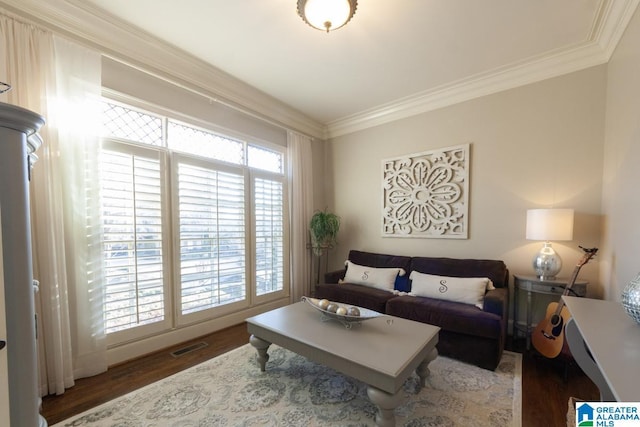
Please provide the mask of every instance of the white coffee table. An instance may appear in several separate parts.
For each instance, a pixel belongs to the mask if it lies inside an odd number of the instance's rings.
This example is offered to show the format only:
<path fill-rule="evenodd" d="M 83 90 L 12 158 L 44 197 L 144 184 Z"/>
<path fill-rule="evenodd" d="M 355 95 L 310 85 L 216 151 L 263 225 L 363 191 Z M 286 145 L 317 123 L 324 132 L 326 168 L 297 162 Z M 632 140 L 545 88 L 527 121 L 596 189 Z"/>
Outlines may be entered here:
<path fill-rule="evenodd" d="M 320 313 L 303 301 L 294 304 L 270 311 L 247 319 L 248 331 L 251 335 L 250 342 L 257 349 L 260 368 L 263 372 L 268 358 L 268 348 L 273 343 L 363 382 L 368 385 L 367 392 L 369 398 L 379 409 L 376 419 L 377 426 L 390 427 L 395 426 L 394 410 L 400 403 L 400 388 L 414 370 L 420 378 L 422 387 L 429 373 L 428 364 L 437 357 L 436 345 L 440 328 L 430 325 L 387 315 L 367 320 L 349 329 L 337 321 L 321 321 Z"/>

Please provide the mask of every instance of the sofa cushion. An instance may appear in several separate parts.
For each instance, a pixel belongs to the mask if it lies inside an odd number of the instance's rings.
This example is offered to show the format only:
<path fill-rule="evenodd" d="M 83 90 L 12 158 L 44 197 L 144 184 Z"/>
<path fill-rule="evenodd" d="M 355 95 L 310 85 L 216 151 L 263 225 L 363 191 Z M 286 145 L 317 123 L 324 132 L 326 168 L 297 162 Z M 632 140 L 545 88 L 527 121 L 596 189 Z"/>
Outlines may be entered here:
<path fill-rule="evenodd" d="M 427 297 L 475 305 L 482 310 L 485 292 L 489 287 L 491 281 L 487 278 L 466 278 L 432 275 L 413 271 L 410 276 L 411 284 L 411 291 L 410 295 Z"/>
<path fill-rule="evenodd" d="M 386 302 L 386 314 L 426 323 L 437 326 L 445 330 L 465 334 L 498 339 L 502 332 L 501 316 L 486 312 L 473 305 L 421 297 L 409 296 L 396 296 Z"/>
<path fill-rule="evenodd" d="M 488 277 L 496 288 L 508 287 L 508 271 L 503 261 L 497 260 L 463 259 L 420 257 L 414 257 L 412 259 L 409 271 L 415 271 L 435 275 L 459 277 Z"/>
<path fill-rule="evenodd" d="M 343 282 L 368 286 L 393 292 L 396 279 L 399 275 L 403 277 L 406 273 L 403 268 L 380 268 L 360 265 L 347 260 L 345 264 L 347 268 Z"/>
<path fill-rule="evenodd" d="M 396 296 L 388 291 L 365 286 L 356 284 L 343 283 L 345 284 L 316 284 L 314 297 L 318 298 L 366 308 L 381 313 L 385 313 L 386 304 L 388 300 Z"/>
<path fill-rule="evenodd" d="M 408 273 L 402 276 L 398 275 L 393 289 L 400 291 L 407 292 L 410 290 L 409 283 L 408 274 L 412 258 L 407 256 L 390 255 L 375 253 L 354 250 L 350 250 L 348 260 L 358 265 L 381 268 L 402 268 Z"/>

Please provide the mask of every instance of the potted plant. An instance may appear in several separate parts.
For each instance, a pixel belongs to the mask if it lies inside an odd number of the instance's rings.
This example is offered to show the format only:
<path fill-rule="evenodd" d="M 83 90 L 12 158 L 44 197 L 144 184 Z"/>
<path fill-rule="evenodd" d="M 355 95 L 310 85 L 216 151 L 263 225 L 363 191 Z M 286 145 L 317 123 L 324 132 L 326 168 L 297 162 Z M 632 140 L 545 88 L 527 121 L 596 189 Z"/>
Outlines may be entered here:
<path fill-rule="evenodd" d="M 333 247 L 336 243 L 336 238 L 340 225 L 340 217 L 333 213 L 328 212 L 326 211 L 318 211 L 311 217 L 309 228 L 311 236 L 311 246 L 313 251 L 316 256 L 322 256 L 323 252 Z"/>

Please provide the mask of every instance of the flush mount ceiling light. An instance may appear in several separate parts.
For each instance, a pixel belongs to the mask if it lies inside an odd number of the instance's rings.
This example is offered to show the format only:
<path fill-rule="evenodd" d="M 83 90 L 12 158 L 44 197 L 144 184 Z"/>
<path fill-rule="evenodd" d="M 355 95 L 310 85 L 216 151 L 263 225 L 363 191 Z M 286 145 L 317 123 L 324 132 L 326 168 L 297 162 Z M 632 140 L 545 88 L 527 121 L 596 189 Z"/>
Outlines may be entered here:
<path fill-rule="evenodd" d="M 298 0 L 297 5 L 298 13 L 306 23 L 315 28 L 327 32 L 335 30 L 345 25 L 353 16 L 357 7 L 357 0 Z"/>

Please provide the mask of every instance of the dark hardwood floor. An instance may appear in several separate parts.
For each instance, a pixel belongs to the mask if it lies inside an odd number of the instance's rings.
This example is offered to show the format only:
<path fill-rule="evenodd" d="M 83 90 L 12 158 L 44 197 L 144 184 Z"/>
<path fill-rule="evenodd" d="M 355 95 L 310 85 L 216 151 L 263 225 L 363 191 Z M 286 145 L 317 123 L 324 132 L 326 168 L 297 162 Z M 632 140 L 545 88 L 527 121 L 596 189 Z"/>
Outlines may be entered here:
<path fill-rule="evenodd" d="M 123 364 L 111 367 L 107 372 L 97 376 L 76 381 L 76 385 L 60 396 L 48 396 L 43 398 L 42 413 L 50 426 L 72 416 L 131 391 L 231 350 L 248 342 L 249 337 L 245 324 L 241 324 L 167 349 Z M 523 427 L 566 427 L 567 401 L 571 396 L 586 400 L 597 400 L 599 396 L 597 388 L 582 372 L 578 367 L 569 365 L 565 379 L 565 365 L 536 356 L 531 352 L 524 352 L 522 340 L 508 342 L 508 348 L 513 351 L 523 352 L 522 406 Z M 207 343 L 206 347 L 175 357 L 169 353 L 185 346 L 203 341 Z"/>
<path fill-rule="evenodd" d="M 524 350 L 524 340 L 519 340 L 515 345 L 511 345 L 511 350 L 523 353 L 522 392 L 522 427 L 567 427 L 568 402 L 570 397 L 588 401 L 599 401 L 599 392 L 596 386 L 582 371 L 575 363 L 566 364 L 562 362 L 547 359 L 537 354 L 532 350 L 528 352 Z"/>

